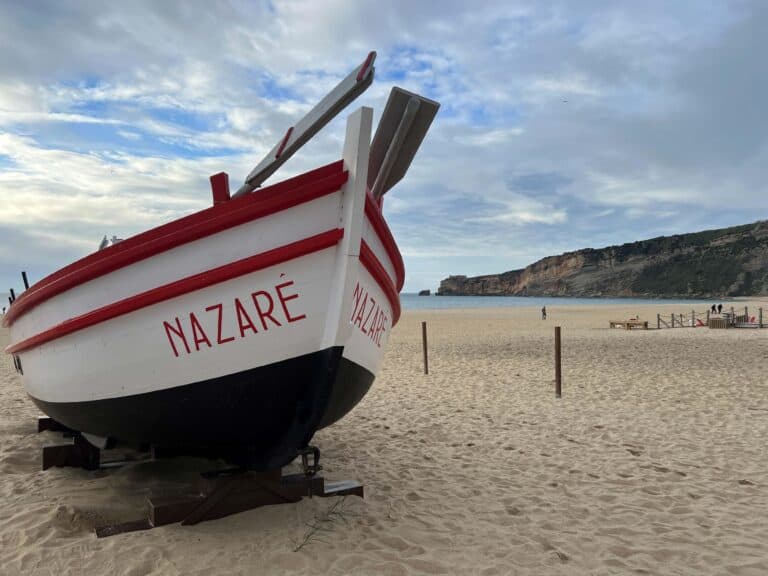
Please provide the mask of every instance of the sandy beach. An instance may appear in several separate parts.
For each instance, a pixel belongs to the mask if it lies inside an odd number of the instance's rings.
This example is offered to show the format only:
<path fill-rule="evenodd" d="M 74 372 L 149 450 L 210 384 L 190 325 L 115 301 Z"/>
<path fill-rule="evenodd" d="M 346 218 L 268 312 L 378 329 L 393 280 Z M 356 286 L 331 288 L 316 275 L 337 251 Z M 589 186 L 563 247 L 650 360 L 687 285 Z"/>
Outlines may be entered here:
<path fill-rule="evenodd" d="M 347 418 L 316 435 L 326 479 L 357 479 L 366 485 L 366 498 L 312 499 L 298 504 L 263 508 L 191 527 L 175 525 L 103 539 L 94 537 L 95 524 L 142 517 L 146 495 L 172 490 L 214 464 L 196 460 L 136 463 L 115 470 L 91 472 L 60 468 L 40 472 L 40 445 L 58 439 L 52 432 L 36 433 L 37 410 L 25 395 L 8 356 L 0 359 L 0 567 L 2 574 L 123 574 L 127 575 L 256 574 L 359 574 L 368 575 L 449 574 L 705 574 L 766 575 L 768 568 L 768 330 L 694 328 L 635 331 L 608 328 L 608 321 L 638 315 L 655 326 L 656 313 L 687 312 L 682 306 L 630 306 L 551 307 L 546 322 L 535 308 L 423 311 L 406 311 L 392 333 L 383 369 L 369 394 Z M 563 398 L 554 397 L 553 326 L 563 326 Z M 428 322 L 430 375 L 422 374 L 421 321 Z M 768 302 L 748 302 L 751 309 L 762 305 L 768 321 Z M 1 330 L 0 345 L 7 345 L 7 330 Z"/>

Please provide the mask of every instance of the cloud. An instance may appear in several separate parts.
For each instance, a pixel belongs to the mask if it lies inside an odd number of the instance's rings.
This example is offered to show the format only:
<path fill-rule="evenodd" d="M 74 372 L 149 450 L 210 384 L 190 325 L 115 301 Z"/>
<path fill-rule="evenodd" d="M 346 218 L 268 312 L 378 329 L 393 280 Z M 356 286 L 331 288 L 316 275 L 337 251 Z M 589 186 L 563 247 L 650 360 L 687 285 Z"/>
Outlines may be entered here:
<path fill-rule="evenodd" d="M 768 117 L 762 113 L 768 86 L 759 55 L 767 50 L 768 4 L 756 1 L 614 3 L 601 0 L 550 3 L 491 1 L 475 6 L 460 2 L 352 1 L 196 2 L 138 0 L 126 4 L 0 3 L 0 219 L 1 273 L 21 267 L 7 247 L 25 241 L 24 265 L 44 274 L 91 250 L 105 232 L 126 236 L 209 204 L 208 175 L 226 169 L 234 186 L 293 124 L 372 49 L 378 50 L 376 83 L 356 104 L 374 106 L 377 120 L 393 83 L 441 101 L 442 109 L 408 175 L 385 199 L 386 213 L 405 255 L 408 290 L 431 287 L 451 273 L 482 274 L 518 268 L 553 253 L 752 221 L 767 213 Z M 339 158 L 345 122 L 339 117 L 273 176 L 273 181 Z M 19 284 L 15 272 L 4 281 Z"/>

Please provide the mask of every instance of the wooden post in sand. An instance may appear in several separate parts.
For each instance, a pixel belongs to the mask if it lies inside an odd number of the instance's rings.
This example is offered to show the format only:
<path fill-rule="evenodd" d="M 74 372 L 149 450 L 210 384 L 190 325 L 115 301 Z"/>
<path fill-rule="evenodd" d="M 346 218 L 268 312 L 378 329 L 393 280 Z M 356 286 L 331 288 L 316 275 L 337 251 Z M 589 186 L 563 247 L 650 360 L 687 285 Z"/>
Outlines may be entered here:
<path fill-rule="evenodd" d="M 749 322 L 749 317 L 748 308 L 746 305 L 744 309 L 745 322 Z"/>
<path fill-rule="evenodd" d="M 671 327 L 674 328 L 675 326 L 675 317 L 674 313 L 672 314 L 671 315 Z"/>
<path fill-rule="evenodd" d="M 660 329 L 660 322 L 661 324 L 660 318 L 660 314 L 657 313 L 657 329 Z"/>
<path fill-rule="evenodd" d="M 422 321 L 422 331 L 423 349 L 424 371 L 424 375 L 428 374 L 428 358 L 427 335 L 427 325 L 426 321 Z"/>
<path fill-rule="evenodd" d="M 691 312 L 691 327 L 695 327 L 696 326 L 695 321 L 695 312 L 693 309 Z"/>
<path fill-rule="evenodd" d="M 561 330 L 560 326 L 556 326 L 555 329 L 555 390 L 556 398 L 561 398 Z"/>
<path fill-rule="evenodd" d="M 761 306 L 759 309 L 759 328 L 762 328 L 763 326 L 763 310 Z"/>
<path fill-rule="evenodd" d="M 706 313 L 706 325 L 709 326 L 710 314 L 710 310 L 708 309 Z"/>

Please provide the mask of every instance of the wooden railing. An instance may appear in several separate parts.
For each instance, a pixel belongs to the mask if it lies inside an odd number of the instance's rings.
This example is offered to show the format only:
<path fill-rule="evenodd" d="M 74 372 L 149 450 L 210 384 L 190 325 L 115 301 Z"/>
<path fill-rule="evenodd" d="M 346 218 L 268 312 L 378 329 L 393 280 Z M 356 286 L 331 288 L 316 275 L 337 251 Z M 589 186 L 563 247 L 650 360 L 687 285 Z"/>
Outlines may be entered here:
<path fill-rule="evenodd" d="M 661 314 L 657 314 L 657 329 L 666 328 L 695 327 L 708 327 L 710 324 L 711 309 L 704 312 L 698 312 L 692 310 L 688 313 L 673 313 L 669 315 L 669 321 L 663 318 Z M 757 313 L 750 314 L 748 307 L 746 305 L 742 314 L 738 314 L 733 306 L 729 310 L 716 315 L 718 319 L 722 318 L 726 320 L 727 325 L 733 327 L 768 328 L 768 318 L 764 317 L 763 311 L 763 307 L 758 308 Z"/>

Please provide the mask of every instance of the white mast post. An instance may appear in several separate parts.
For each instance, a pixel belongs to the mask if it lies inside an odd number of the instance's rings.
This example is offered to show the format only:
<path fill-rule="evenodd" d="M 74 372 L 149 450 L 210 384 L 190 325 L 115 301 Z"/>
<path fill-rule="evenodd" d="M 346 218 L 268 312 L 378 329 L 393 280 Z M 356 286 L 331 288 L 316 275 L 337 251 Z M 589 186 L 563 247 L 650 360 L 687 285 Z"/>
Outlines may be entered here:
<path fill-rule="evenodd" d="M 344 304 L 351 302 L 355 283 L 358 279 L 360 246 L 362 237 L 372 123 L 373 111 L 370 107 L 362 107 L 348 117 L 343 155 L 344 167 L 348 172 L 348 179 L 342 190 L 339 228 L 343 227 L 344 235 L 339 244 L 334 273 L 334 284 L 331 289 L 331 298 L 322 345 L 322 349 L 345 344 L 351 330 Z"/>

